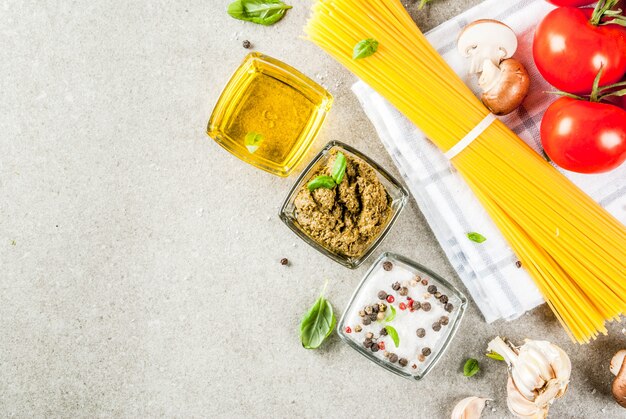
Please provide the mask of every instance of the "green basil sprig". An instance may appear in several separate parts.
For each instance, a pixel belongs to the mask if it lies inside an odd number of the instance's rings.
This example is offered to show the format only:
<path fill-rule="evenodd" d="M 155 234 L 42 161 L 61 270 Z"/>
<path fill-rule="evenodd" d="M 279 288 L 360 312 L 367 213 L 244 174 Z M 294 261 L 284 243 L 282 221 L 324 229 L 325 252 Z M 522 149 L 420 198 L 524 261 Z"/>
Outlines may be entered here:
<path fill-rule="evenodd" d="M 391 326 L 386 325 L 388 326 L 385 326 L 387 333 L 392 339 L 396 348 L 398 348 L 400 340 L 399 337 L 397 330 Z"/>
<path fill-rule="evenodd" d="M 318 176 L 311 181 L 307 185 L 308 189 L 312 192 L 316 189 L 321 188 L 331 189 L 340 184 L 343 179 L 344 178 L 347 164 L 347 160 L 344 154 L 340 152 L 338 152 L 335 157 L 335 159 L 331 172 L 331 176 L 323 175 Z"/>
<path fill-rule="evenodd" d="M 307 349 L 317 349 L 331 333 L 335 326 L 336 320 L 332 306 L 328 300 L 323 297 L 326 286 L 319 297 L 303 318 L 300 325 L 300 336 L 303 347 Z"/>
<path fill-rule="evenodd" d="M 360 59 L 368 57 L 374 54 L 377 50 L 379 45 L 378 41 L 372 38 L 368 38 L 360 41 L 354 46 L 353 51 L 353 59 Z"/>
<path fill-rule="evenodd" d="M 340 184 L 345 174 L 347 163 L 347 161 L 343 153 L 338 152 L 335 158 L 331 174 L 332 177 L 336 183 L 336 184 Z"/>
<path fill-rule="evenodd" d="M 237 19 L 268 26 L 274 24 L 284 17 L 286 10 L 293 8 L 279 0 L 236 0 L 229 5 L 227 11 L 230 16 Z"/>
<path fill-rule="evenodd" d="M 501 355 L 496 352 L 492 351 L 489 352 L 485 354 L 489 358 L 500 361 L 505 361 L 505 360 Z"/>
<path fill-rule="evenodd" d="M 324 176 L 319 176 L 315 178 L 307 184 L 309 191 L 312 191 L 316 189 L 321 188 L 331 189 L 336 186 L 336 184 L 333 178 L 329 176 L 323 175 Z"/>
<path fill-rule="evenodd" d="M 394 320 L 396 316 L 396 309 L 391 305 L 389 305 L 390 313 L 384 320 L 386 322 L 390 322 Z"/>
<path fill-rule="evenodd" d="M 472 232 L 467 234 L 467 237 L 471 240 L 477 243 L 482 243 L 486 241 L 487 240 L 484 236 L 479 233 L 475 232 Z"/>
<path fill-rule="evenodd" d="M 478 362 L 476 359 L 470 358 L 465 362 L 463 372 L 465 377 L 470 377 L 474 375 L 480 370 Z"/>
<path fill-rule="evenodd" d="M 244 144 L 250 153 L 253 153 L 257 151 L 264 138 L 263 135 L 255 132 L 248 132 L 245 137 L 244 142 Z"/>

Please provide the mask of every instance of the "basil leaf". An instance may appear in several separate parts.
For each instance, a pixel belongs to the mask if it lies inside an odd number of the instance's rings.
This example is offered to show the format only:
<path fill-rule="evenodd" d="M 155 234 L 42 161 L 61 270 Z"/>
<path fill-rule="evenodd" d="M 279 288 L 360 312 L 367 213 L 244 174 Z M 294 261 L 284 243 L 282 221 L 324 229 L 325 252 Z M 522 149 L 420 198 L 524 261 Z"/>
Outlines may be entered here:
<path fill-rule="evenodd" d="M 372 38 L 368 38 L 370 39 L 365 39 L 360 41 L 354 46 L 353 51 L 353 59 L 360 59 L 368 57 L 372 55 L 377 51 L 379 43 L 378 41 Z"/>
<path fill-rule="evenodd" d="M 394 307 L 390 305 L 390 307 L 389 305 L 390 313 L 384 320 L 385 322 L 389 322 L 395 319 L 396 315 L 396 310 Z"/>
<path fill-rule="evenodd" d="M 482 243 L 486 241 L 487 239 L 483 236 L 481 234 L 474 232 L 472 232 L 467 234 L 467 237 L 471 240 L 478 243 Z"/>
<path fill-rule="evenodd" d="M 325 175 L 322 175 L 315 178 L 307 184 L 309 191 L 314 191 L 315 189 L 322 188 L 331 189 L 336 186 L 336 184 L 333 178 Z"/>
<path fill-rule="evenodd" d="M 480 370 L 478 362 L 476 359 L 471 358 L 466 361 L 463 371 L 465 377 L 470 377 L 474 375 Z"/>
<path fill-rule="evenodd" d="M 331 333 L 335 326 L 336 320 L 332 306 L 321 294 L 303 318 L 300 325 L 300 336 L 303 347 L 307 349 L 317 349 Z"/>
<path fill-rule="evenodd" d="M 345 174 L 347 163 L 347 161 L 344 154 L 339 151 L 336 155 L 331 174 L 336 184 L 340 184 Z"/>
<path fill-rule="evenodd" d="M 261 134 L 254 132 L 248 132 L 245 137 L 244 142 L 244 144 L 250 153 L 252 153 L 256 152 L 262 142 L 264 138 Z"/>
<path fill-rule="evenodd" d="M 484 354 L 488 357 L 495 360 L 501 361 L 505 361 L 505 359 L 499 354 L 497 352 L 491 351 L 491 352 Z"/>
<path fill-rule="evenodd" d="M 400 347 L 399 346 L 399 337 L 397 332 L 396 329 L 390 326 L 385 326 L 385 328 L 388 334 L 392 339 L 396 348 Z"/>
<path fill-rule="evenodd" d="M 292 7 L 279 0 L 236 0 L 228 6 L 227 12 L 232 17 L 241 20 L 248 21 L 259 24 L 268 26 L 273 24 L 282 19 L 286 11 Z"/>

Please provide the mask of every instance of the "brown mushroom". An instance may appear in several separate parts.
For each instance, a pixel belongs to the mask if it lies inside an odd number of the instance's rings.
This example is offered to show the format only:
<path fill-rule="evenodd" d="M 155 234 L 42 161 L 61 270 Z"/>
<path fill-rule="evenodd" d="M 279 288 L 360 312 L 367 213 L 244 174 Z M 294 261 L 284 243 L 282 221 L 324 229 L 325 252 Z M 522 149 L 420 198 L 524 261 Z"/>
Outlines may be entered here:
<path fill-rule="evenodd" d="M 491 112 L 497 115 L 505 115 L 512 112 L 520 106 L 528 94 L 530 85 L 530 77 L 522 63 L 512 57 L 501 62 L 499 67 L 495 65 L 490 61 L 485 61 L 482 74 L 479 80 L 479 84 L 483 90 L 481 97 L 482 101 Z"/>
<path fill-rule="evenodd" d="M 615 377 L 612 384 L 612 393 L 614 398 L 620 406 L 626 408 L 626 363 L 624 359 L 626 355 L 626 350 L 623 349 L 617 352 L 613 357 L 611 361 L 610 368 L 611 371 Z"/>

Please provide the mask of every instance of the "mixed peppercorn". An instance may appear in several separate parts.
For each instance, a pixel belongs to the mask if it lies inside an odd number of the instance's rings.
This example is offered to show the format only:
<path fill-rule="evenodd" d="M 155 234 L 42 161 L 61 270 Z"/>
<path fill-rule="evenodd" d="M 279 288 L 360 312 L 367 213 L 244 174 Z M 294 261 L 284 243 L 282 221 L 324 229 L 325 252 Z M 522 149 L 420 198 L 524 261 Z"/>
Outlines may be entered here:
<path fill-rule="evenodd" d="M 449 301 L 449 297 L 438 290 L 436 285 L 429 285 L 428 279 L 416 275 L 412 280 L 402 282 L 393 282 L 390 286 L 392 291 L 407 301 L 401 301 L 397 304 L 397 308 L 402 311 L 415 312 L 423 311 L 428 313 L 432 308 L 432 304 L 428 300 L 434 297 L 441 305 L 446 312 L 453 312 L 454 306 Z M 377 321 L 381 322 L 388 318 L 390 310 L 394 316 L 395 309 L 392 305 L 397 298 L 383 289 L 377 292 L 378 301 L 363 307 L 359 312 L 360 324 L 354 327 L 354 332 L 359 333 L 363 331 L 363 326 L 368 326 Z M 371 331 L 366 332 L 362 343 L 364 347 L 373 352 L 383 351 L 384 358 L 393 364 L 397 363 L 402 367 L 409 366 L 409 359 L 401 358 L 396 354 L 387 350 L 384 340 L 389 334 L 388 327 L 395 333 L 395 329 L 385 325 L 377 334 Z M 427 291 L 423 296 L 425 301 L 418 301 L 408 296 L 410 289 L 420 284 L 427 287 Z M 449 325 L 450 317 L 443 315 L 431 325 L 433 332 L 439 332 L 445 326 Z M 418 361 L 423 363 L 432 352 L 431 348 L 425 346 L 416 348 Z M 424 338 L 427 334 L 427 330 L 421 327 L 416 330 L 417 338 Z M 392 262 L 385 261 L 382 266 L 385 271 L 390 271 L 394 268 Z M 351 333 L 352 329 L 346 326 L 345 333 Z M 410 368 L 417 369 L 417 365 L 413 363 Z M 398 339 L 397 333 L 394 339 Z"/>

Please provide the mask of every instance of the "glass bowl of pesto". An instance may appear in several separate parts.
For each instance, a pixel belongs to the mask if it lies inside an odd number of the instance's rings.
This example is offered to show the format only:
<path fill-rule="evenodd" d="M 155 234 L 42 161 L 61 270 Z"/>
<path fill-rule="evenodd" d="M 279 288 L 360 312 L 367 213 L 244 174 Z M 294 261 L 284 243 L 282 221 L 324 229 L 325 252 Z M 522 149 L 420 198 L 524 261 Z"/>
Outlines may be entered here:
<path fill-rule="evenodd" d="M 259 53 L 249 53 L 233 75 L 220 96 L 208 123 L 207 134 L 221 146 L 240 159 L 256 167 L 276 175 L 285 177 L 289 175 L 305 155 L 318 133 L 333 102 L 332 96 L 321 86 L 292 67 L 278 60 Z"/>
<path fill-rule="evenodd" d="M 336 140 L 327 144 L 313 159 L 295 182 L 283 204 L 279 215 L 282 221 L 296 234 L 315 249 L 337 262 L 351 269 L 357 268 L 378 246 L 391 229 L 408 199 L 409 193 L 392 175 L 371 159 L 350 146 Z"/>
<path fill-rule="evenodd" d="M 451 343 L 461 323 L 467 304 L 467 299 L 462 292 L 436 273 L 413 261 L 397 254 L 387 252 L 382 254 L 364 276 L 354 293 L 337 326 L 337 331 L 341 339 L 359 353 L 385 369 L 410 380 L 420 380 L 433 369 Z"/>

